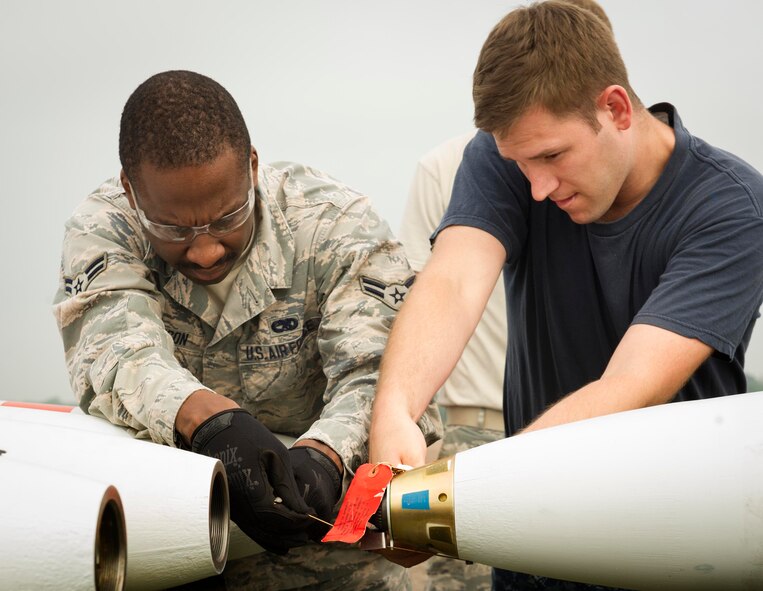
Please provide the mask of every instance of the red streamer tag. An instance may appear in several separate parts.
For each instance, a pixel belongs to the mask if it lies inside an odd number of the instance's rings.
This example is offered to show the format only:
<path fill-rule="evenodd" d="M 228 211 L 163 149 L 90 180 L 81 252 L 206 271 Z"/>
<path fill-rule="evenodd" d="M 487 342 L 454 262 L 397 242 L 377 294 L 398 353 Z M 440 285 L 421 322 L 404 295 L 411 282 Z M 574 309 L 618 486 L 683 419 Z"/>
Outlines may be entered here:
<path fill-rule="evenodd" d="M 74 406 L 40 403 L 21 402 L 13 401 L 0 401 L 0 406 L 1 406 L 32 409 L 39 410 L 51 411 L 69 413 L 76 408 Z"/>
<path fill-rule="evenodd" d="M 351 543 L 357 542 L 364 535 L 368 521 L 378 508 L 381 503 L 385 489 L 391 480 L 393 475 L 392 468 L 386 464 L 363 464 L 357 470 L 355 476 L 351 482 L 338 514 L 337 518 L 332 528 L 321 541 L 326 542 L 333 541 Z"/>

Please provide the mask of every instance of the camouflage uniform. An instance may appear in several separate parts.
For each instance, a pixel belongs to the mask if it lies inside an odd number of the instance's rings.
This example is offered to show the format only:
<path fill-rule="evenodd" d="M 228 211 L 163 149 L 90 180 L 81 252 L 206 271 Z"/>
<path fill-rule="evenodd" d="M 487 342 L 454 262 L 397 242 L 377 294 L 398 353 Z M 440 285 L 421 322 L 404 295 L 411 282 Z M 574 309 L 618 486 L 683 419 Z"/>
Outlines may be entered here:
<path fill-rule="evenodd" d="M 395 314 L 413 280 L 400 244 L 394 240 L 386 223 L 371 209 L 368 199 L 318 171 L 289 162 L 259 167 L 254 242 L 221 311 L 203 288 L 172 269 L 153 252 L 117 178 L 104 183 L 79 206 L 66 225 L 62 262 L 62 277 L 53 307 L 63 340 L 71 383 L 82 409 L 161 444 L 175 445 L 174 420 L 181 405 L 192 392 L 205 387 L 234 400 L 274 431 L 302 439 L 315 439 L 330 445 L 343 459 L 345 490 L 356 468 L 367 459 L 367 435 L 380 358 Z M 405 571 L 374 555 L 359 550 L 311 545 L 282 558 L 264 553 L 229 565 L 245 588 L 272 589 L 318 586 L 321 571 L 329 572 L 334 582 L 345 576 L 347 588 L 406 588 L 409 584 Z M 419 423 L 429 443 L 440 435 L 439 415 L 433 405 Z"/>

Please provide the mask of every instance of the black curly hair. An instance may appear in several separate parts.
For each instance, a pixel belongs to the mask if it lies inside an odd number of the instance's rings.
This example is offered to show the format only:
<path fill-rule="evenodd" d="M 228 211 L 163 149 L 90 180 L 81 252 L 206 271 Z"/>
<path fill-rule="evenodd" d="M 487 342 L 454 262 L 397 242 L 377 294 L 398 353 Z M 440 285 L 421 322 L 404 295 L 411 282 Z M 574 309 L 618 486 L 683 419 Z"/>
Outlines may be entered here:
<path fill-rule="evenodd" d="M 251 145 L 250 138 L 244 119 L 233 97 L 220 84 L 209 78 L 195 72 L 179 70 L 159 73 L 149 78 L 134 91 L 125 104 L 120 121 L 119 152 L 121 164 L 128 178 L 137 180 L 140 164 L 146 161 L 159 168 L 176 168 L 207 163 L 215 159 L 228 147 L 240 153 L 242 168 L 248 165 Z"/>

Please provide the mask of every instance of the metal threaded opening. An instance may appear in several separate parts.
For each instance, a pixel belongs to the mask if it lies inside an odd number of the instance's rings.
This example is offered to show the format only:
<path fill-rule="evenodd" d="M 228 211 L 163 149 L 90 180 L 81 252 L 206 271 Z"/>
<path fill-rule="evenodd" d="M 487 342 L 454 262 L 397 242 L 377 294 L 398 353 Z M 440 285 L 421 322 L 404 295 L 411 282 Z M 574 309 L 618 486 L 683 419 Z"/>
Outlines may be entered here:
<path fill-rule="evenodd" d="M 114 487 L 109 487 L 105 496 L 97 528 L 95 544 L 95 589 L 99 591 L 123 591 L 125 584 L 127 556 L 126 531 L 123 511 L 120 498 Z"/>
<path fill-rule="evenodd" d="M 228 484 L 222 465 L 217 464 L 211 485 L 209 505 L 209 520 L 210 548 L 213 563 L 218 574 L 222 571 L 227 560 L 230 535 L 230 518 Z"/>

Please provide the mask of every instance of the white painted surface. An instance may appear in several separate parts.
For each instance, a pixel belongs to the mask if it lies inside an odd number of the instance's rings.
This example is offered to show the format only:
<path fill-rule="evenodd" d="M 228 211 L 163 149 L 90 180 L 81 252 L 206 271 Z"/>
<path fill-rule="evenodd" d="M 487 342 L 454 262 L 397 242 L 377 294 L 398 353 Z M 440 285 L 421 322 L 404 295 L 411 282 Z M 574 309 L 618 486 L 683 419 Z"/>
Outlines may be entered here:
<path fill-rule="evenodd" d="M 86 415 L 77 406 L 69 412 L 61 412 L 49 409 L 27 408 L 4 406 L 4 401 L 0 400 L 0 419 L 19 421 L 52 427 L 72 429 L 80 432 L 84 432 L 115 436 L 132 439 L 131 435 L 124 429 L 116 426 L 103 419 Z M 234 523 L 230 521 L 230 542 L 228 556 L 228 560 L 235 560 L 263 552 L 263 548 L 243 533 Z M 278 439 L 289 448 L 295 442 L 295 438 L 280 434 L 275 434 Z"/>
<path fill-rule="evenodd" d="M 219 461 L 205 456 L 143 441 L 35 423 L 33 418 L 25 420 L 3 418 L 0 414 L 0 447 L 10 457 L 114 483 L 122 497 L 128 537 L 127 589 L 160 589 L 192 581 L 219 573 L 225 561 L 216 568 L 213 560 L 210 539 L 210 492 L 215 472 L 224 470 Z M 43 523 L 37 522 L 30 529 L 30 539 L 38 539 L 48 534 Z M 62 487 L 55 478 L 50 478 L 45 486 L 57 494 Z M 41 411 L 34 416 L 57 415 L 72 418 L 86 418 L 60 413 L 48 413 Z"/>
<path fill-rule="evenodd" d="M 2 405 L 7 401 L 0 401 L 0 419 L 4 419 L 25 422 L 54 427 L 74 429 L 78 431 L 115 436 L 132 439 L 132 435 L 125 429 L 115 426 L 104 419 L 87 415 L 75 407 L 69 412 L 30 408 L 21 408 Z"/>
<path fill-rule="evenodd" d="M 505 439 L 457 454 L 454 477 L 457 539 L 460 558 L 503 568 L 559 578 L 640 589 L 763 589 L 763 392 L 692 402 L 670 404 L 588 420 Z"/>
<path fill-rule="evenodd" d="M 7 454 L 0 458 L 0 588 L 10 590 L 59 591 L 63 589 L 71 591 L 96 589 L 95 559 L 96 537 L 101 509 L 115 493 L 113 487 L 106 483 L 15 460 Z"/>

